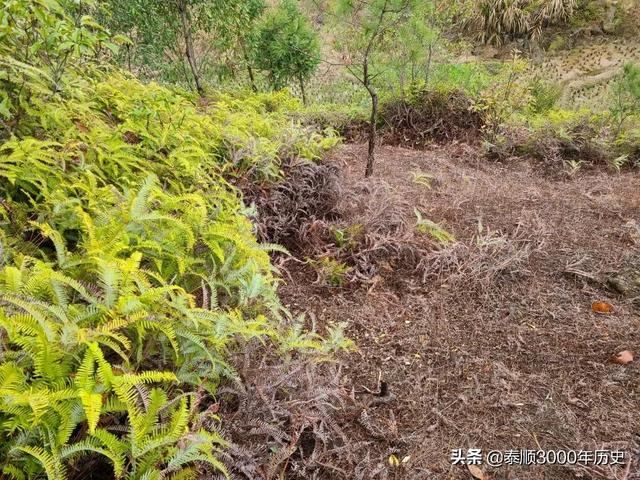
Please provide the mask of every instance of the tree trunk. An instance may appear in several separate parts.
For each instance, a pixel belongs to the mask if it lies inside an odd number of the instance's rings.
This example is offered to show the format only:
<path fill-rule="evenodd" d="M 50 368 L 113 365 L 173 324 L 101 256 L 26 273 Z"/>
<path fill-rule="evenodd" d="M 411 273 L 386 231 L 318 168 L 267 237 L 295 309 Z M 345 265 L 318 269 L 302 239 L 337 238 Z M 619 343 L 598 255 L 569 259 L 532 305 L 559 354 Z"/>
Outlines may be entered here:
<path fill-rule="evenodd" d="M 433 48 L 432 44 L 429 44 L 428 49 L 428 56 L 426 68 L 425 73 L 425 87 L 428 86 L 430 74 L 432 59 L 432 54 Z"/>
<path fill-rule="evenodd" d="M 304 81 L 300 76 L 299 80 L 299 84 L 301 92 L 303 103 L 304 106 L 307 106 L 307 100 L 304 82 Z"/>
<path fill-rule="evenodd" d="M 202 86 L 199 73 L 197 68 L 191 33 L 191 28 L 189 16 L 187 11 L 187 7 L 183 1 L 178 1 L 178 8 L 180 15 L 182 25 L 183 35 L 185 43 L 185 52 L 194 80 L 197 92 L 200 96 L 204 96 L 204 90 Z"/>
<path fill-rule="evenodd" d="M 257 88 L 254 75 L 253 70 L 250 63 L 247 60 L 247 71 L 250 79 L 251 87 L 253 92 L 256 93 L 258 92 L 258 88 Z"/>
<path fill-rule="evenodd" d="M 244 59 L 246 63 L 246 66 L 250 81 L 252 90 L 253 92 L 257 93 L 258 89 L 255 80 L 254 74 L 246 47 L 242 41 L 241 44 Z"/>
<path fill-rule="evenodd" d="M 375 158 L 375 147 L 377 132 L 376 123 L 377 125 L 378 107 L 378 95 L 375 89 L 371 85 L 367 85 L 367 89 L 371 98 L 371 112 L 369 124 L 368 141 L 368 153 L 365 173 L 365 177 L 369 177 L 373 174 L 373 170 Z"/>

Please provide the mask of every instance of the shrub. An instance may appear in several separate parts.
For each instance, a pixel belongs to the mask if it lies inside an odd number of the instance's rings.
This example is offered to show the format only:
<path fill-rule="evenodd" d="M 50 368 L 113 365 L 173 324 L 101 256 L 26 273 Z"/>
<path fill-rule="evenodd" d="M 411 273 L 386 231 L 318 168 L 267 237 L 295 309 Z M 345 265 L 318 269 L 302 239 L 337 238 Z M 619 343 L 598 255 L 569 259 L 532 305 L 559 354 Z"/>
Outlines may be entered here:
<path fill-rule="evenodd" d="M 549 24 L 568 20 L 577 6 L 577 0 L 483 0 L 478 2 L 476 8 L 467 24 L 468 29 L 474 32 L 479 41 L 499 45 L 516 38 L 536 38 L 540 36 L 542 28 Z"/>
<path fill-rule="evenodd" d="M 50 479 L 62 479 L 69 468 L 82 471 L 77 456 L 91 451 L 109 458 L 116 477 L 149 478 L 174 472 L 198 459 L 224 469 L 213 455 L 213 445 L 225 445 L 220 435 L 198 428 L 202 421 L 200 402 L 204 391 L 213 394 L 219 378 L 232 371 L 223 354 L 237 335 L 249 337 L 274 333 L 261 311 L 266 299 L 272 310 L 277 308 L 267 255 L 253 240 L 249 223 L 240 216 L 210 209 L 202 195 L 173 196 L 162 191 L 152 175 L 138 191 L 122 192 L 107 188 L 80 197 L 51 215 L 49 221 L 32 224 L 41 237 L 40 258 L 14 253 L 12 262 L 1 271 L 2 299 L 0 325 L 3 329 L 3 360 L 0 370 L 0 432 L 5 474 L 17 468 L 33 477 L 43 469 Z"/>
<path fill-rule="evenodd" d="M 514 154 L 528 156 L 541 162 L 548 167 L 552 168 L 563 167 L 570 162 L 577 162 L 581 165 L 590 166 L 607 163 L 610 158 L 608 120 L 606 116 L 599 116 L 586 111 L 552 110 L 544 114 L 528 117 L 522 127 L 525 131 L 511 145 Z"/>
<path fill-rule="evenodd" d="M 304 84 L 316 70 L 321 58 L 319 36 L 313 29 L 309 21 L 296 4 L 289 0 L 282 0 L 277 7 L 267 13 L 259 25 L 253 43 L 252 56 L 257 67 L 267 72 L 267 77 L 273 89 L 279 89 L 293 81 L 298 81 L 304 102 L 306 103 Z"/>
<path fill-rule="evenodd" d="M 1 475 L 15 479 L 84 477 L 103 468 L 106 460 L 117 478 L 150 479 L 192 474 L 202 461 L 224 472 L 215 452 L 226 443 L 210 426 L 215 417 L 205 406 L 222 378 L 235 374 L 226 357 L 241 339 L 258 338 L 287 349 L 301 338 L 313 338 L 304 345 L 326 351 L 320 339 L 301 330 L 285 331 L 278 323 L 284 313 L 275 294 L 275 280 L 267 251 L 275 246 L 258 244 L 238 190 L 229 183 L 250 175 L 261 180 L 279 177 L 280 161 L 287 157 L 314 157 L 335 141 L 318 135 L 305 136 L 287 113 L 297 105 L 285 92 L 241 98 L 223 94 L 197 104 L 192 95 L 153 84 L 146 85 L 118 71 L 97 68 L 94 60 L 103 42 L 103 30 L 83 16 L 79 28 L 55 0 L 31 2 L 12 0 L 0 15 L 0 61 L 5 69 L 0 75 L 2 129 L 0 151 L 0 458 Z M 33 45 L 28 56 L 21 57 L 33 31 L 47 36 L 49 43 Z M 96 37 L 68 46 L 63 40 L 91 35 Z"/>
<path fill-rule="evenodd" d="M 635 115 L 640 116 L 640 68 L 631 63 L 625 65 L 622 71 L 616 80 L 613 91 L 614 97 L 611 109 L 611 113 L 616 123 L 616 135 L 621 134 L 625 121 Z"/>
<path fill-rule="evenodd" d="M 383 135 L 386 142 L 391 144 L 423 148 L 433 141 L 442 142 L 458 139 L 469 141 L 478 136 L 483 123 L 483 117 L 481 113 L 472 109 L 473 103 L 469 97 L 461 91 L 425 90 L 414 91 L 410 98 L 400 98 L 384 103 L 381 107 L 380 117 L 383 124 Z"/>
<path fill-rule="evenodd" d="M 295 117 L 303 124 L 320 131 L 331 132 L 335 132 L 348 141 L 360 141 L 366 137 L 368 124 L 366 109 L 348 104 L 324 103 L 314 103 L 300 112 L 296 112 Z"/>
<path fill-rule="evenodd" d="M 289 117 L 299 106 L 287 93 L 248 95 L 243 100 L 222 94 L 215 95 L 210 103 L 196 106 L 187 97 L 155 84 L 145 85 L 127 75 L 113 73 L 107 76 L 96 74 L 92 83 L 76 90 L 72 99 L 52 99 L 46 95 L 32 95 L 29 106 L 34 115 L 16 117 L 14 135 L 25 137 L 31 134 L 57 142 L 61 148 L 49 149 L 58 160 L 68 163 L 76 157 L 102 177 L 119 181 L 141 171 L 145 162 L 133 161 L 134 157 L 154 159 L 154 170 L 163 181 L 170 181 L 175 185 L 207 182 L 211 169 L 222 168 L 225 174 L 235 177 L 249 175 L 255 179 L 273 179 L 279 176 L 281 160 L 287 156 L 301 156 L 312 160 L 336 144 L 338 139 L 312 134 L 313 130 L 301 127 Z"/>
<path fill-rule="evenodd" d="M 499 64 L 491 63 L 487 64 L 479 62 L 467 62 L 463 63 L 442 63 L 434 66 L 430 79 L 429 86 L 439 90 L 450 91 L 461 90 L 473 98 L 482 91 L 490 86 L 492 80 L 495 75 L 495 70 L 500 68 Z"/>
<path fill-rule="evenodd" d="M 634 126 L 636 127 L 626 129 L 616 137 L 614 144 L 615 152 L 619 157 L 617 158 L 626 159 L 625 164 L 636 168 L 640 167 L 640 126 Z"/>
<path fill-rule="evenodd" d="M 550 111 L 556 104 L 560 98 L 562 91 L 561 87 L 546 82 L 537 77 L 532 80 L 530 87 L 531 100 L 529 104 L 529 110 L 535 114 L 541 114 Z"/>
<path fill-rule="evenodd" d="M 529 85 L 524 82 L 520 78 L 526 68 L 526 63 L 515 51 L 510 61 L 504 64 L 495 77 L 492 85 L 481 92 L 478 100 L 474 106 L 475 110 L 482 112 L 484 123 L 483 128 L 487 141 L 491 144 L 495 144 L 501 131 L 508 120 L 516 113 L 528 109 L 532 99 Z"/>

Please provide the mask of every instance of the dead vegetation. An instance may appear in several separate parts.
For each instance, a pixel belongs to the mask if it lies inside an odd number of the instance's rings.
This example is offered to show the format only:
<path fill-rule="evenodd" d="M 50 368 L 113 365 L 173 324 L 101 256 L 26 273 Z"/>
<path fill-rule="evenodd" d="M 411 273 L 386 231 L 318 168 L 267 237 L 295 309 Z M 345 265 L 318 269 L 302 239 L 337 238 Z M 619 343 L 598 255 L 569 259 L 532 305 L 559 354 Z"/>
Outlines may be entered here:
<path fill-rule="evenodd" d="M 380 114 L 384 129 L 383 138 L 384 143 L 391 145 L 400 145 L 410 148 L 424 148 L 434 142 L 443 143 L 456 140 L 469 142 L 478 138 L 483 124 L 482 114 L 472 108 L 473 104 L 470 98 L 462 92 L 456 91 L 447 92 L 436 90 L 424 90 L 413 95 L 409 98 L 398 98 L 383 105 Z"/>
<path fill-rule="evenodd" d="M 522 273 L 521 269 L 529 257 L 540 245 L 540 239 L 535 234 L 538 228 L 518 226 L 509 235 L 494 231 L 478 223 L 476 233 L 469 243 L 459 242 L 434 221 L 415 219 L 413 197 L 398 191 L 384 179 L 376 178 L 356 181 L 346 186 L 343 179 L 344 171 L 335 165 L 304 163 L 290 166 L 284 180 L 263 196 L 255 198 L 258 209 L 258 227 L 261 240 L 285 245 L 298 259 L 313 267 L 317 274 L 315 281 L 333 286 L 364 284 L 373 285 L 385 278 L 406 286 L 408 282 L 419 284 L 439 282 L 474 284 L 489 284 L 497 275 Z M 418 190 L 431 187 L 431 179 L 421 180 L 419 172 L 413 171 L 413 179 L 406 178 Z M 420 221 L 432 226 L 422 231 Z M 437 236 L 440 231 L 445 237 Z"/>
<path fill-rule="evenodd" d="M 468 244 L 459 241 L 447 248 L 436 250 L 425 258 L 421 267 L 424 282 L 444 284 L 459 288 L 464 287 L 468 289 L 473 286 L 482 289 L 490 289 L 498 278 L 521 277 L 530 275 L 527 265 L 532 254 L 540 253 L 544 245 L 543 225 L 517 225 L 511 233 L 505 234 L 484 229 L 480 224 L 478 233 L 471 240 Z"/>
<path fill-rule="evenodd" d="M 342 471 L 335 462 L 338 450 L 348 450 L 349 441 L 336 420 L 338 413 L 347 409 L 346 396 L 342 383 L 341 367 L 339 363 L 319 363 L 309 358 L 304 359 L 294 358 L 283 364 L 282 359 L 267 348 L 258 344 L 247 345 L 235 360 L 238 370 L 238 380 L 221 386 L 218 392 L 216 402 L 211 406 L 224 420 L 222 426 L 224 435 L 231 445 L 220 455 L 235 479 L 260 479 L 270 480 L 285 477 L 291 479 L 317 479 L 332 478 L 332 473 Z M 225 478 L 221 475 L 212 478 Z"/>
<path fill-rule="evenodd" d="M 249 198 L 256 204 L 258 212 L 258 233 L 262 241 L 282 244 L 300 260 L 314 266 L 318 272 L 317 281 L 324 281 L 338 287 L 348 283 L 375 282 L 384 271 L 396 270 L 409 274 L 415 273 L 428 252 L 434 247 L 435 243 L 416 231 L 414 222 L 406 217 L 412 209 L 410 202 L 396 195 L 386 182 L 377 180 L 361 181 L 345 189 L 341 170 L 334 165 L 305 163 L 288 166 L 287 174 L 282 181 L 271 189 Z"/>
<path fill-rule="evenodd" d="M 329 442 L 320 442 L 324 467 L 304 470 L 301 478 L 352 479 L 469 479 L 468 471 L 449 462 L 452 448 L 515 449 L 577 449 L 619 448 L 631 451 L 633 434 L 640 428 L 636 407 L 640 401 L 637 361 L 622 365 L 611 360 L 618 352 L 638 350 L 640 326 L 633 287 L 624 295 L 612 287 L 610 279 L 620 277 L 629 282 L 638 276 L 634 261 L 640 252 L 633 221 L 640 216 L 636 180 L 630 172 L 615 175 L 597 170 L 559 178 L 540 177 L 535 166 L 520 160 L 517 165 L 484 162 L 474 148 L 455 144 L 428 152 L 382 147 L 377 177 L 364 184 L 360 178 L 364 155 L 361 146 L 345 146 L 330 160 L 339 192 L 332 216 L 299 223 L 305 232 L 294 258 L 284 262 L 290 279 L 279 293 L 293 312 L 307 312 L 320 328 L 328 322 L 348 321 L 348 334 L 360 348 L 341 369 L 341 399 L 329 413 L 341 433 L 331 433 Z M 482 469 L 491 479 L 625 479 L 626 465 L 604 467 L 555 465 Z M 351 268 L 340 288 L 325 279 L 309 259 L 333 258 Z M 417 230 L 414 209 L 455 236 L 455 241 L 444 244 Z M 614 305 L 612 313 L 594 313 L 591 305 L 599 300 Z"/>
<path fill-rule="evenodd" d="M 339 180 L 338 169 L 334 166 L 303 161 L 297 163 L 289 163 L 284 167 L 286 174 L 278 184 L 268 186 L 265 190 L 261 190 L 252 185 L 244 191 L 246 201 L 255 203 L 258 211 L 257 233 L 260 240 L 279 244 L 296 253 L 302 252 L 311 247 L 318 241 L 317 226 L 338 216 L 338 205 L 342 192 L 342 186 Z"/>

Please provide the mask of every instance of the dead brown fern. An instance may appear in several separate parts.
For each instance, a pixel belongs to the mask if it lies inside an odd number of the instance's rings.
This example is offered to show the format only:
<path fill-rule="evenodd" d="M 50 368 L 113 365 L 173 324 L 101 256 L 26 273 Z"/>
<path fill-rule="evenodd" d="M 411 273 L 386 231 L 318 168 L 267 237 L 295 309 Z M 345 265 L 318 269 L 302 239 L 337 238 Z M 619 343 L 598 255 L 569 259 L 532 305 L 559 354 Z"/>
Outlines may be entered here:
<path fill-rule="evenodd" d="M 216 399 L 222 424 L 217 426 L 231 443 L 221 457 L 235 479 L 274 479 L 285 473 L 288 479 L 333 478 L 328 472 L 344 471 L 337 464 L 332 450 L 349 444 L 350 440 L 341 428 L 340 421 L 348 397 L 342 383 L 340 363 L 320 363 L 310 358 L 293 358 L 283 365 L 282 358 L 268 348 L 255 343 L 246 345 L 242 354 L 235 357 L 240 378 L 220 386 Z"/>
<path fill-rule="evenodd" d="M 294 253 L 306 249 L 313 236 L 312 227 L 314 223 L 330 220 L 336 216 L 336 207 L 342 193 L 336 167 L 312 162 L 301 161 L 287 164 L 284 168 L 286 175 L 281 181 L 264 189 L 260 189 L 253 185 L 244 189 L 245 201 L 255 203 L 258 211 L 257 226 L 259 240 L 281 244 Z"/>
<path fill-rule="evenodd" d="M 469 97 L 461 91 L 443 92 L 435 90 L 427 90 L 413 94 L 410 98 L 399 98 L 384 104 L 381 109 L 380 117 L 384 123 L 383 136 L 383 141 L 388 144 L 416 148 L 424 148 L 433 142 L 442 143 L 458 140 L 469 142 L 480 137 L 480 131 L 483 124 L 482 114 L 472 108 L 472 103 Z"/>
<path fill-rule="evenodd" d="M 373 180 L 356 184 L 350 190 L 344 189 L 338 168 L 322 164 L 304 163 L 290 166 L 285 178 L 272 188 L 262 191 L 251 191 L 246 196 L 257 205 L 257 228 L 259 237 L 262 241 L 284 245 L 300 261 L 330 259 L 346 266 L 348 280 L 352 282 L 368 282 L 383 270 L 412 273 L 432 244 L 416 236 L 413 225 L 407 222 L 407 212 L 411 212 L 411 206 L 406 200 L 394 195 L 386 183 Z"/>

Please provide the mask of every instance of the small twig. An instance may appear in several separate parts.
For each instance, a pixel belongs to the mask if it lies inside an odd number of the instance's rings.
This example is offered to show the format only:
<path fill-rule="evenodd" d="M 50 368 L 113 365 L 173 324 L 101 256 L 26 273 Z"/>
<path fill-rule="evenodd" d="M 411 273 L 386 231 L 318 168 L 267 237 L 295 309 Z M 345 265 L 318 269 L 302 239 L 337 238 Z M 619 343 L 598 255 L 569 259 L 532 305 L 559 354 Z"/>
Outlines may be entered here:
<path fill-rule="evenodd" d="M 633 455 L 630 455 L 624 471 L 622 476 L 620 480 L 628 480 L 629 475 L 631 471 L 631 467 L 633 463 Z"/>

